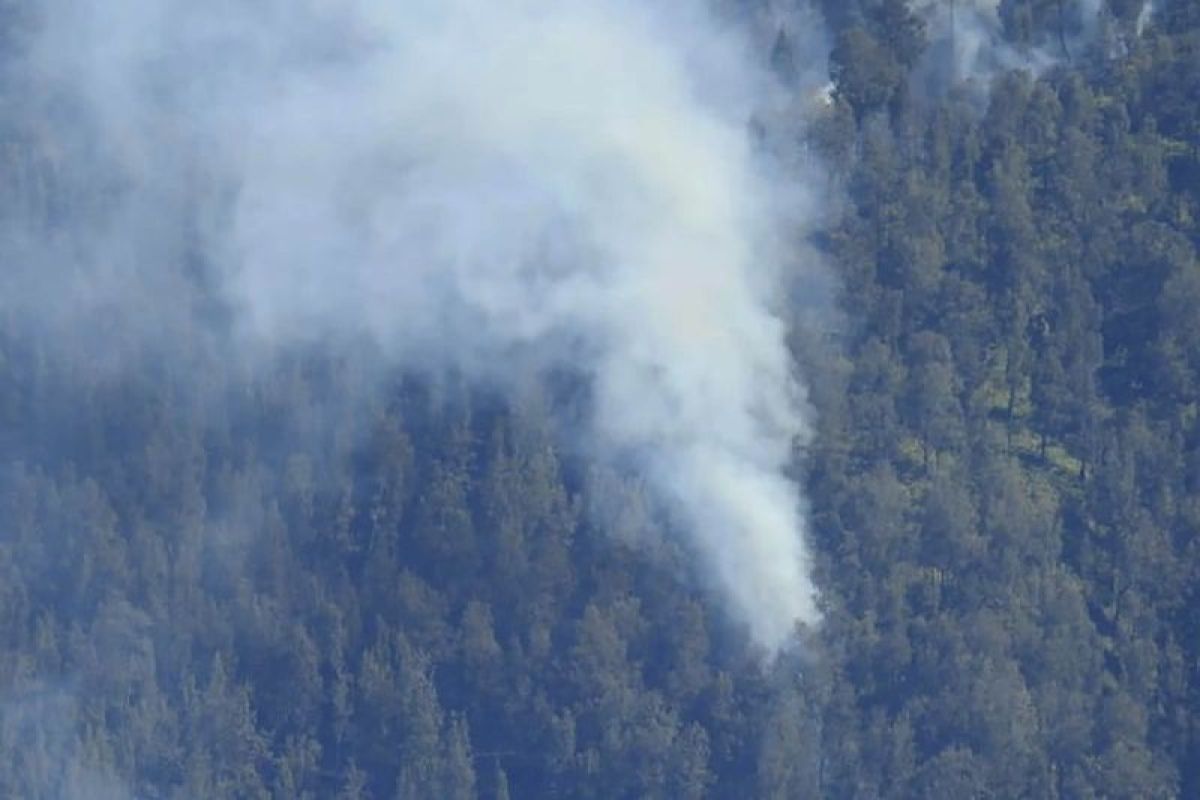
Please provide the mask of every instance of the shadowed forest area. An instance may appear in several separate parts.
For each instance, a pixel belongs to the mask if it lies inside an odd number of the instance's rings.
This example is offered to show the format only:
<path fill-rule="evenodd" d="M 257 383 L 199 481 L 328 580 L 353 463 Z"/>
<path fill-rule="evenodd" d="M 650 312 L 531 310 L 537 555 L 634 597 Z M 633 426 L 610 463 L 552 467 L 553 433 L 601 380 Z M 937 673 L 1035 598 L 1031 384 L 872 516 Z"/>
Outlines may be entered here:
<path fill-rule="evenodd" d="M 811 237 L 837 281 L 837 308 L 812 318 L 797 308 L 791 345 L 816 414 L 814 435 L 798 454 L 824 620 L 793 650 L 767 661 L 706 590 L 691 554 L 633 472 L 589 463 L 544 409 L 583 401 L 570 382 L 502 396 L 455 376 L 383 370 L 372 346 L 293 346 L 248 369 L 230 342 L 189 327 L 233 314 L 187 251 L 172 265 L 172 307 L 190 311 L 170 344 L 135 336 L 119 367 L 83 335 L 55 335 L 8 306 L 0 316 L 0 796 L 19 798 L 940 798 L 1157 798 L 1200 797 L 1200 261 L 1200 2 L 1166 0 L 1138 36 L 1139 6 L 1111 0 L 1093 37 L 1040 75 L 1002 70 L 991 85 L 932 90 L 917 77 L 928 43 L 922 22 L 899 0 L 851 0 L 830 5 L 832 98 L 795 146 L 821 158 L 831 173 L 831 220 Z M 7 86 L 0 107 L 0 200 L 6 228 L 69 229 L 73 209 L 105 198 L 76 196 L 59 179 L 53 133 L 13 111 L 22 103 Z M 1003 0 L 1000 17 L 1013 44 L 1058 35 L 1062 3 Z M 789 79 L 789 35 L 782 31 L 764 57 Z M 20 16 L 4 3 L 8 47 Z"/>

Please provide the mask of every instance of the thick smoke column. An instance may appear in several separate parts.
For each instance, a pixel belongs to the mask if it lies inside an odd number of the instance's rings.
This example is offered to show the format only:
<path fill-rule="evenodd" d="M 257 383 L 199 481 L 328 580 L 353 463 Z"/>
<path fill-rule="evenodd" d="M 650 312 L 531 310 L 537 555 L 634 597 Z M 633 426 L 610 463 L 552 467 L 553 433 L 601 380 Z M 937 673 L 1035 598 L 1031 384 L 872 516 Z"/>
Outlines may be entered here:
<path fill-rule="evenodd" d="M 42 80 L 72 89 L 127 187 L 107 238 L 137 237 L 163 209 L 191 209 L 205 260 L 220 267 L 245 340 L 260 346 L 368 332 L 403 366 L 436 369 L 451 367 L 500 386 L 520 374 L 570 369 L 590 386 L 590 419 L 580 437 L 594 457 L 638 464 L 693 543 L 734 613 L 768 650 L 781 646 L 798 622 L 817 617 L 805 550 L 799 489 L 786 475 L 795 443 L 805 432 L 802 395 L 773 305 L 781 280 L 775 235 L 779 197 L 803 209 L 804 193 L 782 183 L 756 155 L 748 122 L 768 83 L 750 64 L 739 38 L 693 5 L 574 2 L 447 0 L 406 2 L 131 2 L 103 11 L 62 1 L 49 10 L 34 65 Z M 216 188 L 182 199 L 199 184 Z"/>

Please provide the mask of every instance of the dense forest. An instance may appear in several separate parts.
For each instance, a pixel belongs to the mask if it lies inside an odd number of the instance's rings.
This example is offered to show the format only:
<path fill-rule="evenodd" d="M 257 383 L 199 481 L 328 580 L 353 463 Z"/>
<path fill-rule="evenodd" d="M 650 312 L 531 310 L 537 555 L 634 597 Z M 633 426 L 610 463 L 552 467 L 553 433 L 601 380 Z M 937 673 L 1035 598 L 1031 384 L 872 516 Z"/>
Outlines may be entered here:
<path fill-rule="evenodd" d="M 635 474 L 589 462 L 544 410 L 565 400 L 546 388 L 500 395 L 459 376 L 384 369 L 371 347 L 292 347 L 253 368 L 200 332 L 183 348 L 139 339 L 133 368 L 116 369 L 85 340 L 53 336 L 7 305 L 0 329 L 0 796 L 18 798 L 948 798 L 1168 798 L 1200 795 L 1200 260 L 1200 2 L 1165 0 L 1143 26 L 1139 4 L 1109 0 L 1092 35 L 1039 74 L 1013 67 L 975 83 L 929 84 L 926 25 L 902 0 L 827 2 L 834 91 L 794 146 L 823 160 L 830 172 L 830 219 L 809 237 L 836 279 L 835 308 L 795 310 L 790 344 L 816 410 L 813 436 L 798 455 L 824 618 L 794 651 L 766 659 L 708 593 L 689 552 Z M 60 224 L 80 198 L 63 198 L 46 136 L 5 118 L 0 106 L 3 212 L 11 227 Z M 1012 46 L 1062 37 L 1063 2 L 1001 0 L 1000 17 Z M 183 253 L 175 303 L 210 321 L 227 314 Z M 786 82 L 794 66 L 786 29 L 762 53 Z"/>

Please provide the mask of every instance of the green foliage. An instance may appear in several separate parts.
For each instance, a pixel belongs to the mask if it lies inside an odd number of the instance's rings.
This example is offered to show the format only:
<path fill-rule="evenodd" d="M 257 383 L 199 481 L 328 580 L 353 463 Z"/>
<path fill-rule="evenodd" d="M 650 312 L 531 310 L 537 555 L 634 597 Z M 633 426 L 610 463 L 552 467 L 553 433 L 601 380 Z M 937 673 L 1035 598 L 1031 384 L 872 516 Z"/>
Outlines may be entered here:
<path fill-rule="evenodd" d="M 120 376 L 45 344 L 17 317 L 0 319 L 0 796 L 37 798 L 120 797 L 472 798 L 495 797 L 806 798 L 1199 797 L 1200 603 L 1200 154 L 1200 18 L 1195 3 L 1166 3 L 1146 35 L 1119 51 L 1045 73 L 1000 75 L 984 111 L 958 99 L 911 96 L 926 33 L 902 2 L 829 4 L 837 101 L 820 132 L 847 204 L 818 238 L 841 284 L 846 333 L 834 342 L 794 335 L 818 414 L 802 468 L 826 619 L 801 654 L 763 666 L 707 595 L 669 526 L 635 477 L 569 453 L 546 419 L 547 397 L 505 401 L 444 378 L 379 374 L 369 356 L 288 351 L 246 375 L 198 345 L 177 368 L 151 359 Z M 15 137 L 0 163 L 5 217 L 44 218 L 56 201 L 52 161 L 28 138 Z M 1000 7 L 1008 35 L 1022 46 L 1072 33 L 1074 5 L 1013 0 Z M 792 43 L 781 33 L 766 56 L 785 78 L 796 69 Z M 1127 25 L 1133 7 L 1113 7 Z"/>
<path fill-rule="evenodd" d="M 825 779 L 827 797 L 1190 796 L 1200 789 L 1196 740 L 1185 720 L 1196 713 L 1196 673 L 1173 666 L 1200 654 L 1200 641 L 1185 609 L 1200 578 L 1193 539 L 1196 484 L 1183 460 L 1197 438 L 1194 309 L 1196 250 L 1194 149 L 1169 147 L 1168 138 L 1190 126 L 1197 99 L 1180 97 L 1173 79 L 1193 58 L 1196 33 L 1188 28 L 1134 43 L 1128 56 L 1088 70 L 1059 69 L 1039 80 L 1013 75 L 999 80 L 982 117 L 962 117 L 953 106 L 892 114 L 888 126 L 872 119 L 860 127 L 860 159 L 847 176 L 854 203 L 829 239 L 845 286 L 845 314 L 856 323 L 841 362 L 827 368 L 828 380 L 849 373 L 841 393 L 819 393 L 827 418 L 811 491 L 821 544 L 828 549 L 826 598 L 834 610 L 822 636 L 836 659 L 823 720 L 826 753 L 847 763 Z M 1015 2 L 1002 8 L 1006 23 L 1031 42 L 1058 11 Z"/>

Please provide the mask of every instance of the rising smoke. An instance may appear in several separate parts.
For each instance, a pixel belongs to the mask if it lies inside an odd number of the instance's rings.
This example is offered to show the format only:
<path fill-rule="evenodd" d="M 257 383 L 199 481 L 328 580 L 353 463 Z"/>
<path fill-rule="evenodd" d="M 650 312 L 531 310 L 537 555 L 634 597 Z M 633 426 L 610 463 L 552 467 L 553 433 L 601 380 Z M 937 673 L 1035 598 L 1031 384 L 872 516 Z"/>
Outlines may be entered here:
<path fill-rule="evenodd" d="M 995 0 L 910 0 L 909 8 L 924 24 L 929 45 L 918 73 L 926 83 L 941 86 L 968 83 L 985 93 L 994 78 L 1007 71 L 1023 70 L 1036 75 L 1079 56 L 1096 33 L 1101 11 L 1100 0 L 1063 0 L 1053 6 Z"/>
<path fill-rule="evenodd" d="M 934 74 L 937 80 L 954 82 L 975 81 L 985 88 L 993 77 L 1003 71 L 1025 68 L 1037 74 L 1054 63 L 1062 56 L 1045 47 L 1021 49 L 1005 37 L 999 10 L 999 0 L 969 0 L 965 2 L 947 2 L 943 0 L 913 0 L 909 6 L 925 24 L 930 45 L 924 71 Z"/>
<path fill-rule="evenodd" d="M 776 303 L 781 288 L 780 201 L 785 198 L 793 226 L 810 213 L 803 174 L 784 177 L 756 149 L 749 122 L 772 85 L 750 60 L 740 34 L 691 3 L 440 0 L 331 2 L 132 0 L 113 5 L 46 0 L 26 69 L 49 99 L 45 115 L 60 122 L 54 168 L 64 186 L 105 187 L 67 217 L 83 248 L 65 247 L 50 235 L 24 246 L 59 265 L 60 279 L 27 276 L 5 303 L 33 305 L 54 293 L 63 318 L 78 319 L 97 307 L 118 308 L 129 337 L 196 336 L 196 324 L 182 325 L 167 265 L 183 250 L 217 280 L 234 308 L 238 339 L 249 350 L 367 333 L 397 366 L 419 369 L 454 369 L 501 387 L 522 375 L 569 369 L 589 386 L 591 414 L 580 436 L 591 457 L 636 464 L 695 547 L 733 613 L 768 651 L 784 645 L 798 622 L 816 622 L 799 487 L 786 476 L 796 443 L 806 435 L 803 391 L 795 377 Z"/>
<path fill-rule="evenodd" d="M 1149 26 L 1158 10 L 1157 4 L 1152 0 L 1144 0 L 1135 21 L 1135 35 L 1141 37 Z"/>

